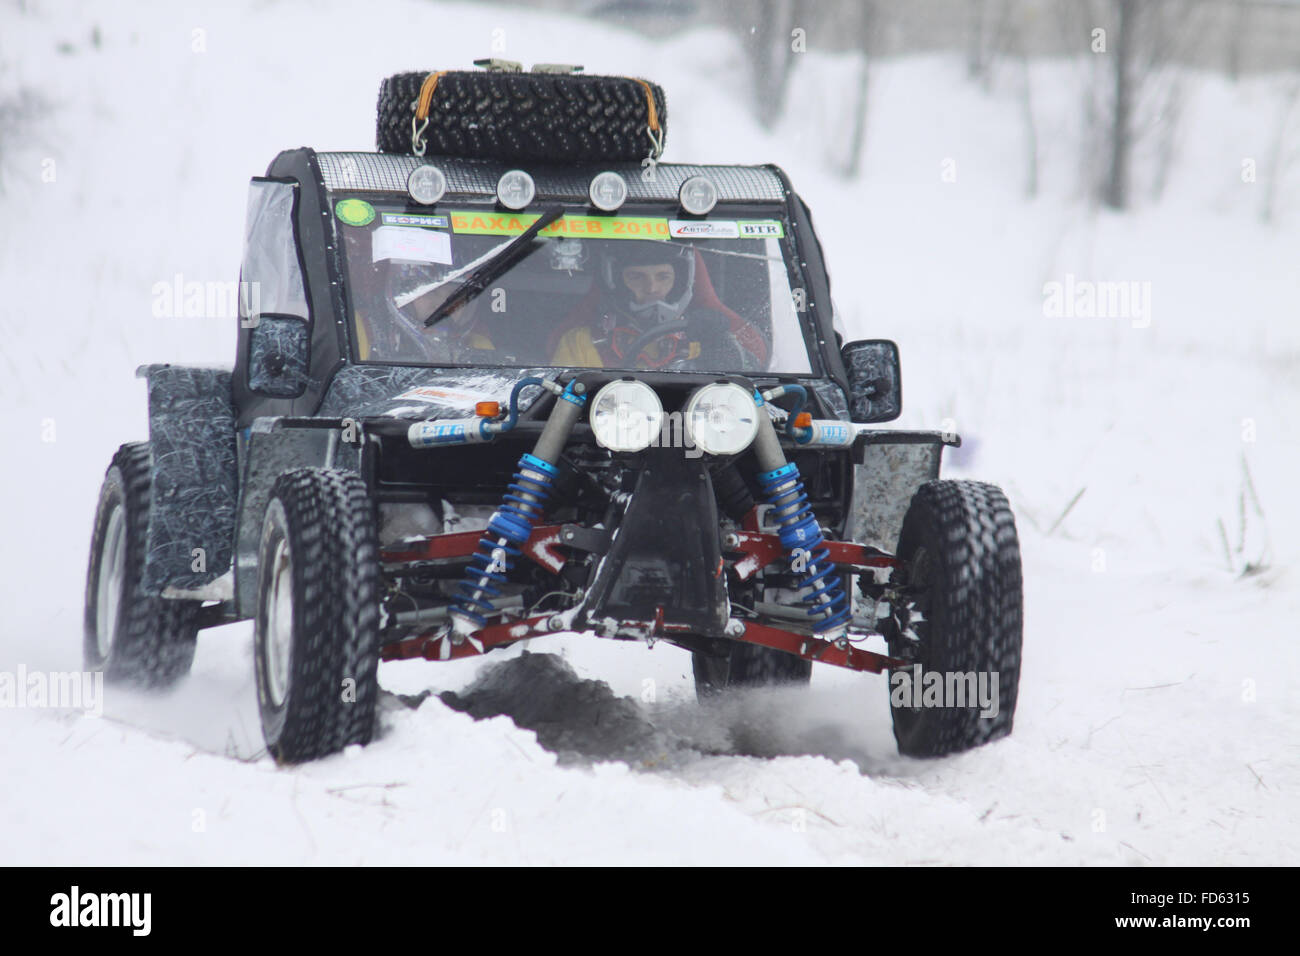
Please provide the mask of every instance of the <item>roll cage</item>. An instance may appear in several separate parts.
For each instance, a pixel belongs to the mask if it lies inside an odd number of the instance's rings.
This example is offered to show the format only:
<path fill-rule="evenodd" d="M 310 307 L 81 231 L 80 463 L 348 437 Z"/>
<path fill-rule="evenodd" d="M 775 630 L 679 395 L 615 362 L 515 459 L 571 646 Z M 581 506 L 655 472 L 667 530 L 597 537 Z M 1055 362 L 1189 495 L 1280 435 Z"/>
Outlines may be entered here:
<path fill-rule="evenodd" d="M 269 393 L 250 372 L 253 337 L 260 319 L 243 300 L 232 388 L 238 428 L 246 429 L 255 418 L 265 416 L 307 417 L 318 413 L 338 370 L 356 362 L 344 249 L 333 207 L 339 198 L 369 195 L 386 202 L 406 200 L 405 179 L 416 165 L 436 159 L 373 153 L 321 152 L 305 147 L 280 153 L 269 165 L 265 179 L 290 186 L 293 190 L 292 239 L 303 282 L 308 314 L 306 321 L 307 362 L 294 394 Z M 719 185 L 719 208 L 739 215 L 781 203 L 791 287 L 802 301 L 800 321 L 813 363 L 812 375 L 778 377 L 811 384 L 828 414 L 843 406 L 833 393 L 848 396 L 848 382 L 833 324 L 828 278 L 808 208 L 791 187 L 788 177 L 776 166 L 708 166 L 659 164 L 650 180 L 641 168 L 613 165 L 596 167 L 531 167 L 540 201 L 558 202 L 573 210 L 596 211 L 587 205 L 586 188 L 590 177 L 607 168 L 622 173 L 631 188 L 628 210 L 637 209 L 637 203 L 674 201 L 681 183 L 693 175 L 706 175 Z M 493 209 L 495 183 L 507 166 L 497 162 L 463 159 L 442 159 L 449 183 L 446 203 Z M 246 255 L 241 280 L 256 283 L 256 268 Z M 429 208 L 410 203 L 411 212 L 429 212 Z"/>

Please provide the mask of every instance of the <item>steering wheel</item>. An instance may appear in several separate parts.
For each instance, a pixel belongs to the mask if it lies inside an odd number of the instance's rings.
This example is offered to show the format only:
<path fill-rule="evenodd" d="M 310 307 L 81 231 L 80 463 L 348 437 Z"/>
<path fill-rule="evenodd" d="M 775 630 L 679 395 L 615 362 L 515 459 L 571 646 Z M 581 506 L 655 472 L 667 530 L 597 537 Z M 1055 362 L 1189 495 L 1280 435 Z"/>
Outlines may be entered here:
<path fill-rule="evenodd" d="M 391 324 L 390 328 L 397 333 L 397 339 L 400 343 L 401 355 L 410 354 L 405 350 L 409 349 L 417 353 L 418 357 L 430 363 L 436 364 L 440 361 L 447 361 L 447 357 L 438 354 L 437 343 L 429 336 L 424 334 L 411 322 L 402 317 L 390 313 Z"/>
<path fill-rule="evenodd" d="M 390 325 L 402 347 L 401 355 L 409 355 L 411 351 L 430 364 L 444 364 L 450 362 L 460 362 L 464 360 L 463 352 L 468 348 L 463 341 L 467 330 L 455 324 L 455 320 L 449 316 L 447 320 L 429 329 L 424 328 L 400 309 L 389 309 Z M 474 303 L 466 303 L 458 309 L 471 309 Z"/>
<path fill-rule="evenodd" d="M 686 331 L 687 323 L 680 319 L 674 319 L 654 326 L 637 337 L 624 352 L 623 356 L 631 361 L 633 365 L 649 345 L 671 334 Z"/>
<path fill-rule="evenodd" d="M 398 268 L 390 266 L 382 281 L 382 298 L 386 328 L 392 347 L 397 349 L 396 359 L 411 358 L 433 364 L 445 363 L 454 360 L 454 329 L 450 320 L 432 334 L 422 326 L 413 314 L 416 310 L 410 301 L 399 307 L 396 302 L 402 295 L 413 289 L 423 280 L 435 278 L 435 273 L 425 268 Z"/>
<path fill-rule="evenodd" d="M 716 363 L 718 370 L 737 370 L 745 367 L 744 352 L 721 321 L 707 321 L 698 316 L 693 320 L 677 319 L 658 324 L 637 337 L 622 354 L 634 363 L 650 344 L 670 334 L 681 332 L 687 332 L 698 337 L 701 347 L 700 355 L 693 361 L 681 355 L 662 367 L 681 369 L 699 367 L 699 363 L 706 358 Z"/>

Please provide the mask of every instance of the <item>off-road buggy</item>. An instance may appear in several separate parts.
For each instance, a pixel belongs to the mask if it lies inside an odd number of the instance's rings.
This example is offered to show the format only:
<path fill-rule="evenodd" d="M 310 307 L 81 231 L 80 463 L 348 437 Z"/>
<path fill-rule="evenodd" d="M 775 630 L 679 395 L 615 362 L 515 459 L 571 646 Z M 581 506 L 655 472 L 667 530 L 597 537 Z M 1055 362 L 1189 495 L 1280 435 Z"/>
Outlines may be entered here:
<path fill-rule="evenodd" d="M 282 151 L 250 186 L 234 370 L 148 365 L 149 441 L 121 446 L 108 470 L 95 519 L 86 594 L 84 659 L 112 680 L 167 687 L 189 672 L 199 629 L 253 619 L 257 684 L 266 746 L 280 762 L 308 760 L 372 739 L 380 660 L 453 660 L 563 631 L 688 649 L 701 696 L 744 685 L 808 682 L 813 662 L 890 674 L 896 742 L 904 755 L 938 755 L 982 744 L 1011 730 L 1021 651 L 1021 571 L 1014 519 L 1002 492 L 987 483 L 937 480 L 942 449 L 955 435 L 872 428 L 901 414 L 898 349 L 888 340 L 842 342 L 810 210 L 776 166 L 707 166 L 664 163 L 665 109 L 661 89 L 643 81 L 492 63 L 486 71 L 398 74 L 381 85 L 378 152 Z M 942 700 L 904 685 L 935 674 L 970 698 Z M 983 673 L 997 684 L 997 714 L 982 713 L 969 680 Z"/>

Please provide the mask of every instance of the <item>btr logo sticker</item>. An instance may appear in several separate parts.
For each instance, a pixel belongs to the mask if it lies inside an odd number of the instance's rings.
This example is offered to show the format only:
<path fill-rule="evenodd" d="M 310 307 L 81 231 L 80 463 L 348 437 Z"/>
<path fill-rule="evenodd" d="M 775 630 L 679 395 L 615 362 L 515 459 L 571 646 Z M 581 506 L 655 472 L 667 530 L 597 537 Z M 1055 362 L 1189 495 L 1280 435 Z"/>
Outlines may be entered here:
<path fill-rule="evenodd" d="M 781 222 L 776 220 L 764 220 L 762 221 L 743 221 L 738 224 L 740 238 L 781 238 L 785 235 Z"/>

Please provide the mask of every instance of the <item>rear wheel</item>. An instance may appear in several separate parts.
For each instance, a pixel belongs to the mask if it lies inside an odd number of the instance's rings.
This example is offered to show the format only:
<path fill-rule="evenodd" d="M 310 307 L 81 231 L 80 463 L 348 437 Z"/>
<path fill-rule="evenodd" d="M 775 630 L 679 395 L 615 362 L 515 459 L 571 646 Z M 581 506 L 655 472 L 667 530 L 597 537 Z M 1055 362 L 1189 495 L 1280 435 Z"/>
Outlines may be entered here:
<path fill-rule="evenodd" d="M 259 552 L 255 655 L 259 707 L 268 751 L 280 762 L 301 762 L 334 753 L 349 745 L 371 741 L 378 688 L 379 567 L 374 506 L 363 481 L 354 474 L 324 469 L 303 469 L 283 474 L 275 483 L 265 515 Z"/>
<path fill-rule="evenodd" d="M 894 732 L 900 754 L 933 758 L 972 748 L 1011 733 L 1017 695 L 1022 643 L 1022 583 L 1020 554 L 1014 518 L 1004 493 L 994 485 L 968 481 L 930 481 L 917 489 L 904 520 L 898 547 L 902 588 L 892 617 L 881 623 L 892 655 L 911 661 L 909 667 L 890 672 L 890 698 Z M 919 665 L 922 684 L 914 687 Z"/>
<path fill-rule="evenodd" d="M 85 598 L 83 657 L 87 670 L 104 672 L 106 680 L 153 688 L 169 687 L 190 671 L 196 647 L 198 614 L 202 602 L 165 600 L 140 589 L 145 562 L 151 494 L 150 444 L 132 443 L 119 447 L 105 476 L 94 521 Z"/>
<path fill-rule="evenodd" d="M 735 641 L 727 656 L 713 656 L 700 652 L 692 652 L 692 658 L 697 698 L 703 700 L 726 689 L 736 687 L 749 687 L 807 685 L 811 679 L 812 662 L 791 654 L 759 645 Z"/>

